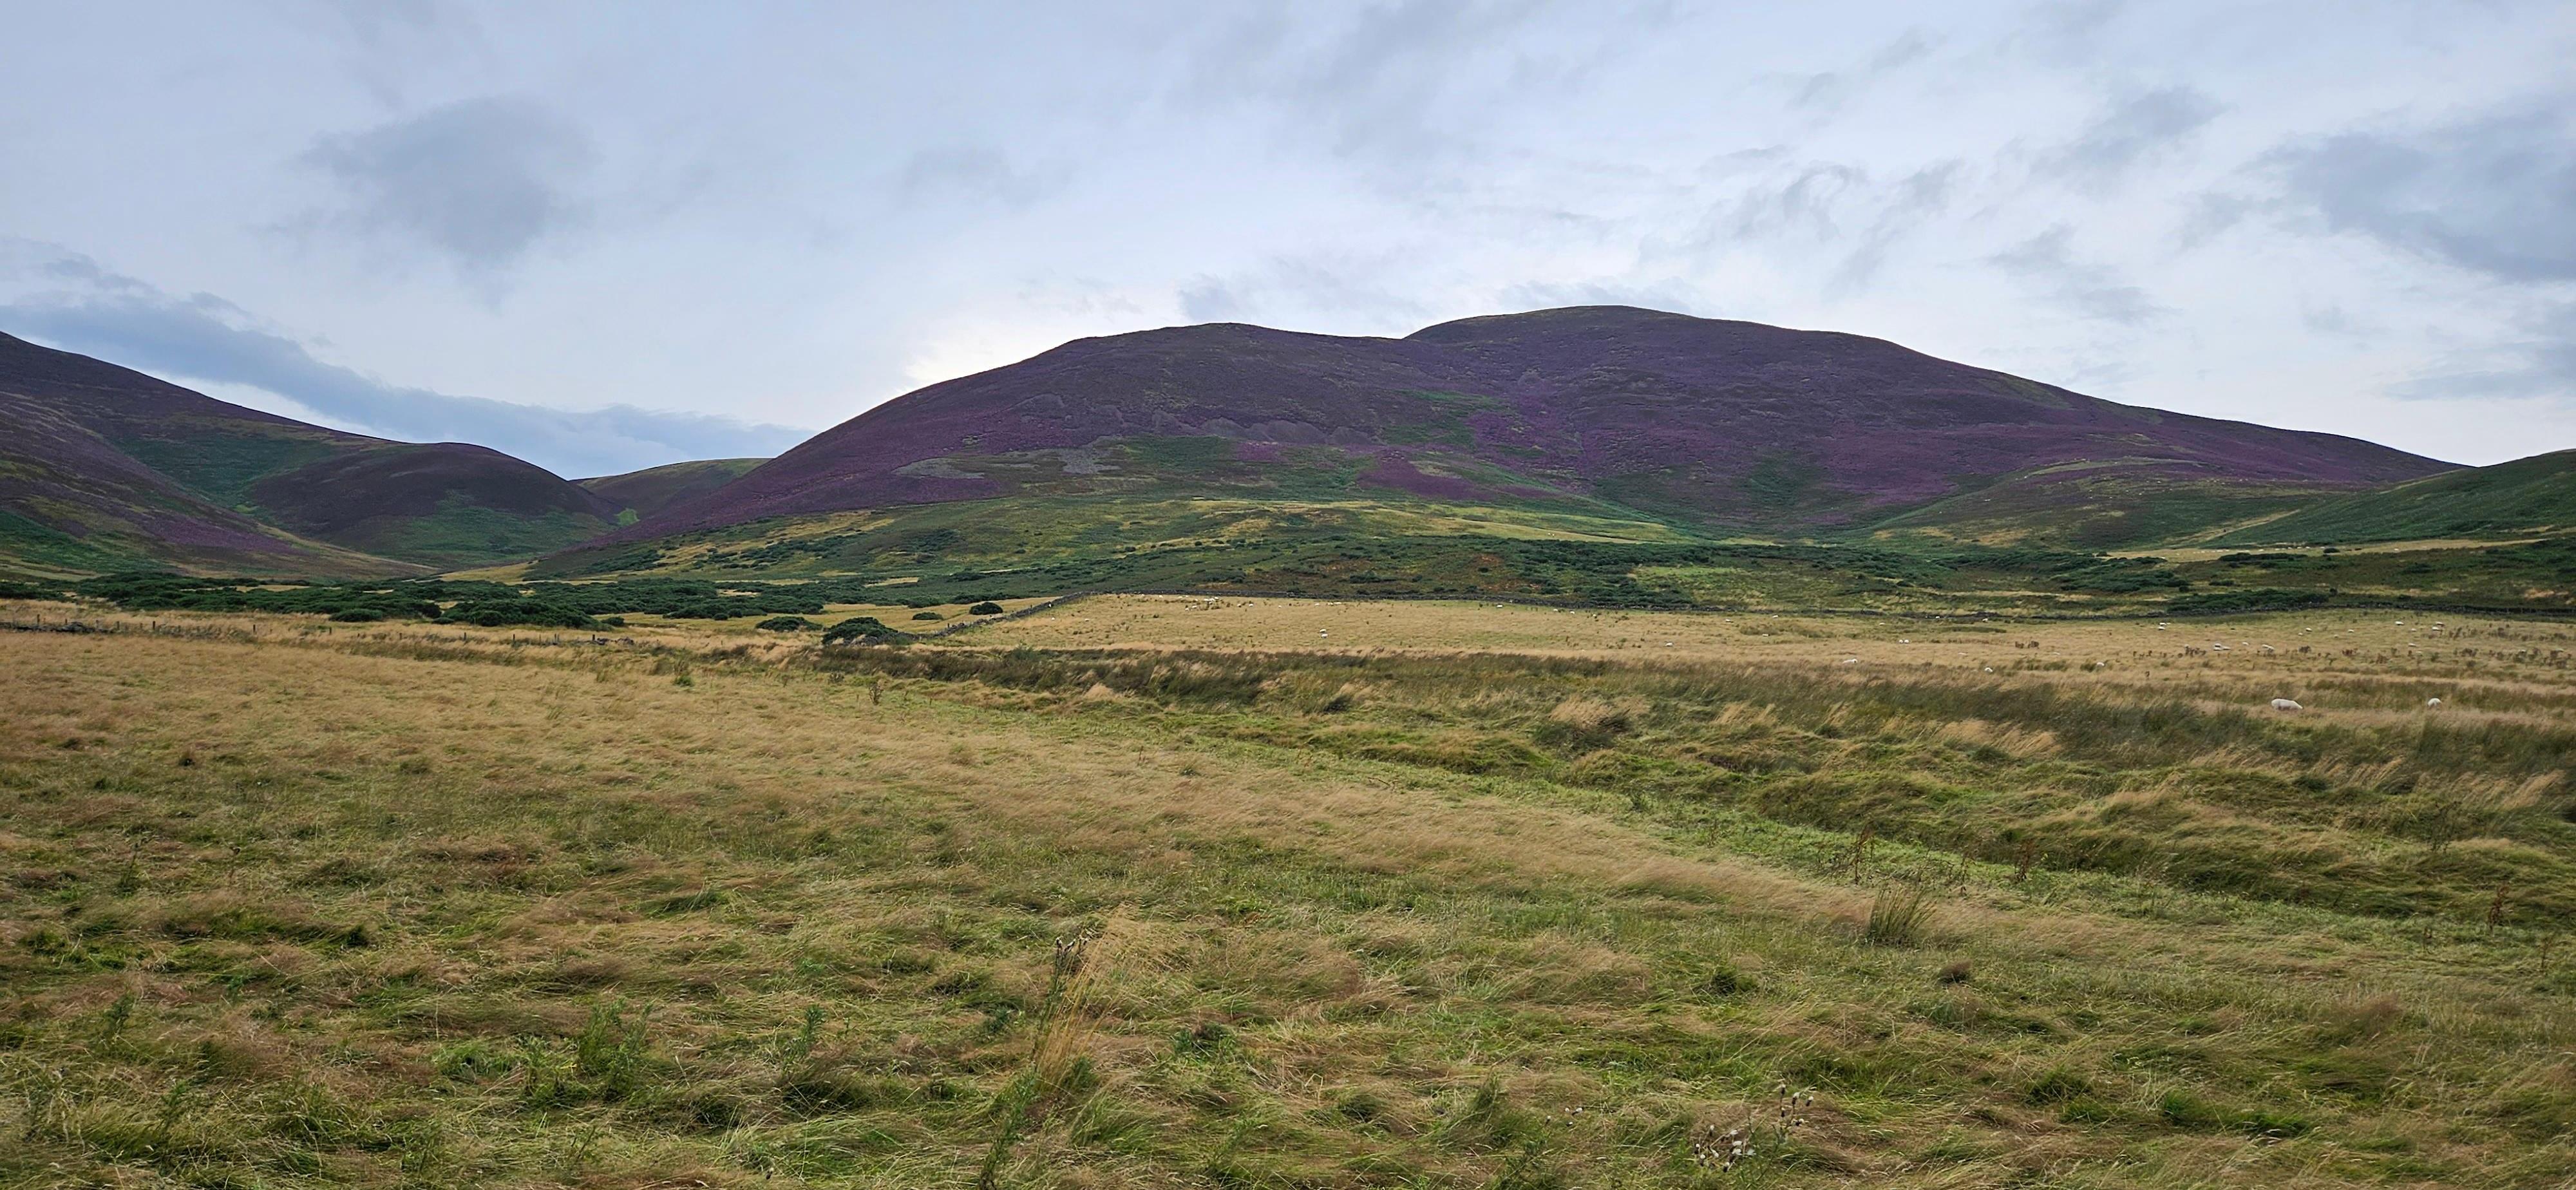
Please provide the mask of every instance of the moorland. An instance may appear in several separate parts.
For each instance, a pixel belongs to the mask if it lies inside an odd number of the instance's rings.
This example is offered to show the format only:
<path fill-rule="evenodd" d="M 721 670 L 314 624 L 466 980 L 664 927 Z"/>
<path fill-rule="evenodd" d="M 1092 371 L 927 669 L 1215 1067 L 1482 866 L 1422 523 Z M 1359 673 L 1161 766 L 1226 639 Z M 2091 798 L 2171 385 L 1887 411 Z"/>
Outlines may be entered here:
<path fill-rule="evenodd" d="M 2123 405 L 1860 337 L 1595 306 L 1447 323 L 1392 340 L 1203 325 L 1092 339 L 891 400 L 775 459 L 709 459 L 574 480 L 476 445 L 392 443 L 234 406 L 114 365 L 0 335 L 0 1185 L 1234 1186 L 2563 1187 L 2576 1163 L 2576 788 L 2576 451 L 2468 469 L 2375 444 Z"/>
<path fill-rule="evenodd" d="M 0 737 L 5 857 L 0 1176 L 15 1184 L 1319 1185 L 2559 1186 L 2576 1158 L 2576 959 L 2568 955 L 2575 629 L 2560 623 L 2330 609 L 2162 622 L 1699 612 L 1203 595 L 1024 600 L 900 646 L 821 646 L 762 620 L 636 614 L 609 630 L 330 620 L 318 613 L 11 603 Z M 827 612 L 933 629 L 894 601 Z"/>

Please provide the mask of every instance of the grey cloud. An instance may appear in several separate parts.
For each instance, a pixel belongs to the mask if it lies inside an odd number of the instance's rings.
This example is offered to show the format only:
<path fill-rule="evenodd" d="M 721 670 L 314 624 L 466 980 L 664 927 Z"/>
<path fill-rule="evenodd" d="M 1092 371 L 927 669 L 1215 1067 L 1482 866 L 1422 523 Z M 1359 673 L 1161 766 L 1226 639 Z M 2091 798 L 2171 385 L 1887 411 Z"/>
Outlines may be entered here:
<path fill-rule="evenodd" d="M 1655 282 L 1607 281 L 1525 284 L 1509 287 L 1500 296 L 1499 309 L 1515 310 L 1600 305 L 1617 305 L 1711 317 L 1725 317 L 1723 313 L 1701 314 L 1705 299 L 1686 285 L 1669 279 Z"/>
<path fill-rule="evenodd" d="M 343 191 L 348 204 L 322 221 L 369 235 L 434 250 L 470 271 L 487 272 L 512 264 L 543 238 L 581 220 L 586 209 L 574 190 L 596 158 L 587 137 L 537 102 L 526 98 L 492 97 L 449 104 L 359 132 L 325 136 L 303 155 L 303 162 L 332 178 Z"/>
<path fill-rule="evenodd" d="M 1393 144 L 1421 150 L 1435 140 L 1424 123 L 1424 112 L 1441 83 L 1441 66 L 1496 41 L 1534 14 L 1536 4 L 1455 4 L 1424 0 L 1406 1 L 1363 9 L 1354 20 L 1319 40 L 1307 40 L 1276 13 L 1255 12 L 1229 24 L 1204 48 L 1191 89 L 1194 97 L 1267 98 L 1327 120 L 1336 132 L 1337 148 L 1346 153 Z"/>
<path fill-rule="evenodd" d="M 2440 127 L 2413 132 L 2351 132 L 2286 147 L 2270 157 L 2287 203 L 2312 214 L 2333 231 L 2360 234 L 2407 251 L 2515 283 L 2576 281 L 2576 123 L 2567 114 L 2573 94 Z"/>
<path fill-rule="evenodd" d="M 2193 88 L 2176 86 L 2147 91 L 2116 101 L 2072 140 L 2043 154 L 2036 163 L 2040 173 L 2094 187 L 2113 183 L 2135 165 L 2184 140 L 2216 118 L 2224 107 Z"/>
<path fill-rule="evenodd" d="M 303 343 L 261 327 L 240 307 L 208 294 L 180 297 L 102 269 L 86 257 L 65 254 L 21 271 L 72 287 L 30 294 L 0 305 L 0 329 L 174 379 L 246 385 L 285 397 L 344 427 L 408 440 L 472 442 L 492 447 L 572 477 L 612 473 L 692 458 L 774 455 L 806 437 L 803 431 L 700 414 L 657 412 L 621 405 L 586 411 L 558 410 L 394 385 L 314 357 Z"/>
<path fill-rule="evenodd" d="M 1426 317 L 1429 308 L 1371 280 L 1386 271 L 1382 265 L 1354 261 L 1283 257 L 1230 277 L 1200 276 L 1180 289 L 1177 295 L 1184 316 L 1192 322 L 1272 320 L 1289 324 L 1322 313 L 1337 318 L 1357 317 L 1373 324 L 1404 325 Z"/>
<path fill-rule="evenodd" d="M 2525 320 L 2518 338 L 2501 344 L 2454 355 L 2440 361 L 2417 378 L 2391 387 L 2391 395 L 2408 399 L 2497 398 L 2549 399 L 2563 402 L 2576 401 L 2576 302 L 2557 302 L 2541 308 Z"/>
<path fill-rule="evenodd" d="M 1248 308 L 1235 286 L 1219 278 L 1202 276 L 1182 288 L 1177 296 L 1184 317 L 1192 323 L 1241 321 Z"/>
<path fill-rule="evenodd" d="M 1657 2 L 1569 10 L 1530 0 L 1458 3 L 1445 0 L 1401 0 L 1368 6 L 1332 25 L 1288 20 L 1275 11 L 1256 11 L 1225 23 L 1199 45 L 1189 79 L 1176 97 L 1194 107 L 1211 100 L 1260 100 L 1278 104 L 1299 128 L 1327 129 L 1333 150 L 1346 157 L 1369 156 L 1419 169 L 1426 157 L 1458 148 L 1459 137 L 1436 123 L 1445 99 L 1482 111 L 1510 104 L 1526 104 L 1579 89 L 1616 60 L 1620 48 L 1675 19 L 1671 6 Z M 1557 26 L 1523 36 L 1554 17 Z M 1462 87 L 1482 88 L 1476 95 L 1459 95 Z"/>
<path fill-rule="evenodd" d="M 1835 218 L 1836 207 L 1848 192 L 1867 186 L 1868 175 L 1860 168 L 1834 163 L 1810 163 L 1784 183 L 1754 187 L 1738 197 L 1726 221 L 1728 234 L 1738 238 L 1769 236 L 1792 230 L 1803 230 L 1824 239 L 1840 233 Z"/>
<path fill-rule="evenodd" d="M 1799 78 L 1790 100 L 1792 107 L 1830 110 L 1838 107 L 1872 83 L 1927 56 L 1936 43 L 1920 29 L 1909 29 L 1872 55 L 1864 64 L 1854 70 L 1819 72 Z"/>
<path fill-rule="evenodd" d="M 1061 189 L 1067 177 L 1062 169 L 1023 170 L 1000 152 L 984 148 L 948 147 L 918 151 L 907 163 L 897 182 L 899 192 L 908 199 L 959 196 L 989 201 L 1014 209 L 1023 209 Z"/>
<path fill-rule="evenodd" d="M 2025 50 L 2045 60 L 2061 64 L 2085 61 L 2097 56 L 2112 27 L 2128 7 L 2126 0 L 2069 0 L 2065 2 L 2044 4 L 2035 9 L 2016 39 Z"/>
<path fill-rule="evenodd" d="M 1782 179 L 1753 185 L 1742 192 L 1718 218 L 1712 235 L 1703 240 L 1702 248 L 1721 240 L 1758 240 L 1800 235 L 1821 243 L 1851 243 L 1851 248 L 1825 278 L 1829 292 L 1851 292 L 1865 286 L 1884 264 L 1892 249 L 1926 221 L 1946 209 L 1966 163 L 1954 159 L 1935 163 L 1884 182 L 1858 166 L 1831 162 L 1812 162 L 1797 166 Z"/>
<path fill-rule="evenodd" d="M 2071 249 L 2072 228 L 2060 225 L 1986 258 L 1997 267 L 2032 282 L 2057 301 L 2089 318 L 2125 325 L 2143 324 L 2166 313 L 2141 287 L 2126 283 L 2118 271 L 2106 265 L 2076 260 Z"/>
<path fill-rule="evenodd" d="M 1860 289 L 1876 276 L 1892 247 L 1932 217 L 1946 209 L 1964 163 L 1954 159 L 1921 169 L 1901 179 L 1890 189 L 1875 216 L 1861 236 L 1859 245 L 1836 269 L 1827 283 L 1829 292 L 1850 292 Z"/>

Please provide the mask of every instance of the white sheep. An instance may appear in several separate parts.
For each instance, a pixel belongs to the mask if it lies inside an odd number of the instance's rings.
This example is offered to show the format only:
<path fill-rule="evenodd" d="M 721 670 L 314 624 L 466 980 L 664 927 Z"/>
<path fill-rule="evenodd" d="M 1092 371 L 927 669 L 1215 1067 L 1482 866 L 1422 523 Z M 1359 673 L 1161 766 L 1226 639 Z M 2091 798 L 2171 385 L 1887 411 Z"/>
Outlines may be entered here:
<path fill-rule="evenodd" d="M 2433 697 L 2428 699 L 2425 705 L 2429 709 L 2437 709 L 2443 705 L 2443 700 L 2438 697 Z"/>
<path fill-rule="evenodd" d="M 2284 712 L 2297 712 L 2304 709 L 2302 704 L 2287 698 L 2273 698 L 2270 704 L 2274 710 Z"/>

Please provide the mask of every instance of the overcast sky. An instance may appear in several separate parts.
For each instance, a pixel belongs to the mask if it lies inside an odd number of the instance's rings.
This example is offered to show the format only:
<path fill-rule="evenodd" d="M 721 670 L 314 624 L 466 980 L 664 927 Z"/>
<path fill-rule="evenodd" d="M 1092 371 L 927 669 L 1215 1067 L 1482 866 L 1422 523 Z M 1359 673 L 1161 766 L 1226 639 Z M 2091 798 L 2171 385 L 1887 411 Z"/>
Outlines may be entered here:
<path fill-rule="evenodd" d="M 1215 319 L 1338 333 L 1398 335 L 1450 317 L 1600 301 L 1865 334 L 2128 402 L 2348 434 L 2475 464 L 2576 444 L 2576 3 L 1576 4 L 894 4 L 6 3 L 0 82 L 0 329 L 145 369 L 227 398 L 389 437 L 478 440 L 576 476 L 708 455 L 769 453 L 918 385 L 1013 361 L 1072 337 Z"/>

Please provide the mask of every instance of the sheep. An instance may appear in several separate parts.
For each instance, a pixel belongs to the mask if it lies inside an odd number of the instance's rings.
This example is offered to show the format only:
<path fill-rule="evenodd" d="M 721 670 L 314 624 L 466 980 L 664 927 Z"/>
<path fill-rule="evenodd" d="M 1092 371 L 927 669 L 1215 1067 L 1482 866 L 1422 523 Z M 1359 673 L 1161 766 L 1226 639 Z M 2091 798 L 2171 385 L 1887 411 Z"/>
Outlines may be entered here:
<path fill-rule="evenodd" d="M 2297 712 L 2304 709 L 2302 704 L 2287 698 L 2273 698 L 2270 704 L 2274 710 L 2284 712 Z"/>
<path fill-rule="evenodd" d="M 2425 705 L 2428 709 L 2439 709 L 2443 704 L 2443 700 L 2438 697 L 2433 697 L 2428 699 Z"/>

